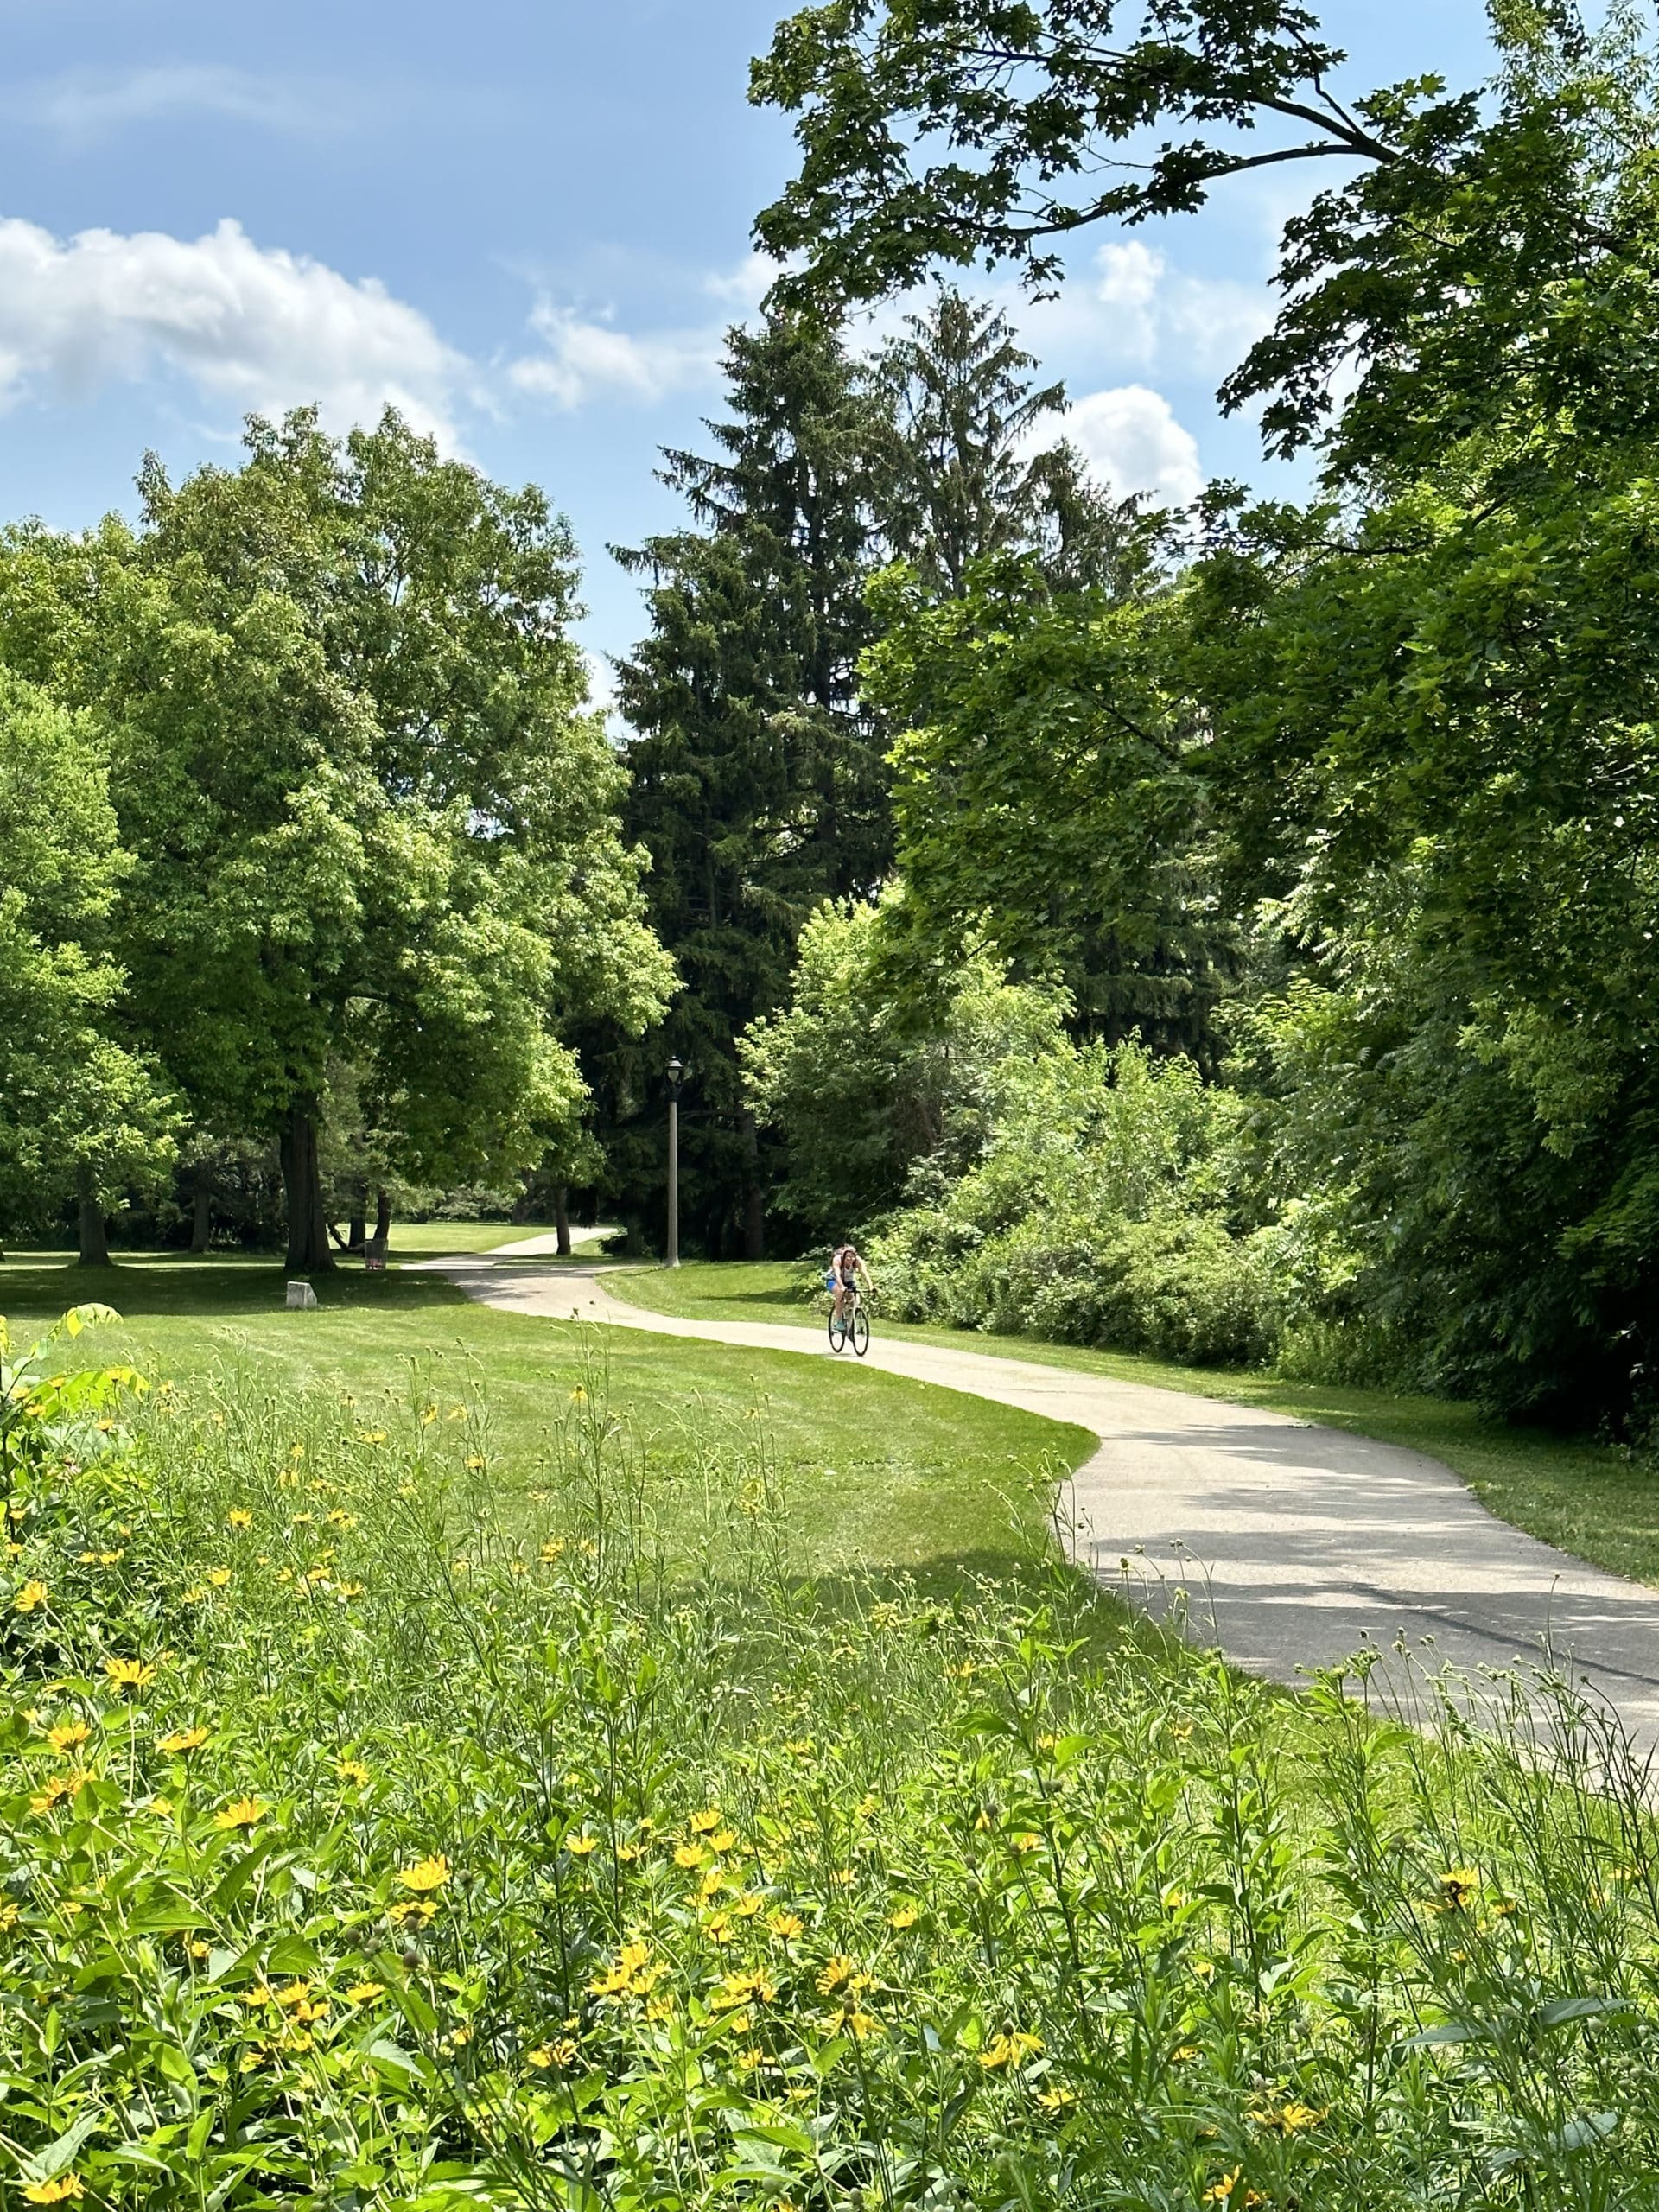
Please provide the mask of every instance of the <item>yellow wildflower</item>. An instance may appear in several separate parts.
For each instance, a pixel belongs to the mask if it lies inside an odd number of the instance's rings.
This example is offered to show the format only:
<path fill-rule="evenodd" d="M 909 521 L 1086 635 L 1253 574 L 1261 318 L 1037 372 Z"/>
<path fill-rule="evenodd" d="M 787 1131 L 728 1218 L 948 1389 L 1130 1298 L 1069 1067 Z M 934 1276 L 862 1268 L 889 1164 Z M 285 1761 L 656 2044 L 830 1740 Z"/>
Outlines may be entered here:
<path fill-rule="evenodd" d="M 27 1614 L 48 1605 L 49 1594 L 47 1585 L 43 1581 L 30 1579 L 23 1584 L 14 1598 L 13 1609 L 17 1613 Z"/>
<path fill-rule="evenodd" d="M 251 1829 L 264 1818 L 269 1808 L 264 1802 L 251 1796 L 245 1796 L 228 1804 L 215 1815 L 215 1825 L 225 1831 L 243 1828 Z"/>
<path fill-rule="evenodd" d="M 89 1726 L 82 1719 L 56 1725 L 47 1732 L 47 1740 L 54 1751 L 63 1752 L 75 1748 L 87 1740 L 91 1732 Z"/>
<path fill-rule="evenodd" d="M 208 1742 L 211 1732 L 207 1727 L 200 1726 L 173 1732 L 159 1740 L 158 1749 L 168 1754 L 183 1754 L 192 1752 L 202 1747 Z"/>
<path fill-rule="evenodd" d="M 918 1917 L 918 1909 L 913 1904 L 906 1904 L 900 1906 L 889 1916 L 889 1924 L 897 1930 L 907 1929 L 915 1924 Z"/>
<path fill-rule="evenodd" d="M 1316 2126 L 1325 2116 L 1325 2108 L 1314 2108 L 1299 2101 L 1290 2101 L 1277 2107 L 1252 2111 L 1249 2116 L 1254 2123 L 1264 2129 L 1287 2136 Z"/>
<path fill-rule="evenodd" d="M 345 1993 L 345 2002 L 359 2007 L 372 2002 L 384 1993 L 384 1986 L 376 1981 L 366 1980 L 355 1985 Z"/>
<path fill-rule="evenodd" d="M 613 1968 L 588 1983 L 589 1993 L 599 1997 L 638 1996 L 648 1993 L 665 1969 L 650 1960 L 649 1948 L 643 1941 L 634 1940 L 624 1944 Z"/>
<path fill-rule="evenodd" d="M 701 1846 L 696 1844 L 686 1844 L 677 1847 L 674 1855 L 675 1864 L 683 1869 L 692 1870 L 702 1866 L 705 1862 L 707 1854 Z"/>
<path fill-rule="evenodd" d="M 1077 2101 L 1077 2092 L 1064 2085 L 1058 2084 L 1038 2093 L 1038 2101 L 1052 2113 L 1058 2114 L 1071 2107 Z"/>
<path fill-rule="evenodd" d="M 153 1664 L 147 1664 L 133 1659 L 112 1657 L 104 1661 L 104 1671 L 112 1688 L 124 1695 L 146 1688 L 154 1679 L 156 1669 Z"/>
<path fill-rule="evenodd" d="M 449 1881 L 451 1870 L 446 1855 L 440 1853 L 430 1856 L 402 1871 L 397 1878 L 404 1888 L 417 1893 L 429 1893 L 443 1887 Z"/>
<path fill-rule="evenodd" d="M 369 1770 L 364 1763 L 355 1758 L 343 1758 L 336 1761 L 336 1772 L 341 1780 L 359 1789 L 367 1786 L 371 1778 Z"/>
<path fill-rule="evenodd" d="M 209 1569 L 207 1575 L 207 1584 L 215 1588 L 223 1588 L 232 1581 L 232 1571 L 227 1567 L 219 1567 Z"/>
<path fill-rule="evenodd" d="M 820 1994 L 829 1994 L 839 1987 L 855 1971 L 855 1961 L 845 1955 L 835 1955 L 826 1963 L 817 1978 L 817 1987 Z"/>
<path fill-rule="evenodd" d="M 548 1540 L 541 1545 L 539 1556 L 543 1562 L 553 1563 L 562 1557 L 566 1548 L 565 1540 L 561 1539 Z"/>
<path fill-rule="evenodd" d="M 591 1855 L 598 1847 L 598 1838 L 585 1834 L 570 1839 L 566 1847 L 571 1854 L 579 1858 Z"/>
<path fill-rule="evenodd" d="M 76 2174 L 70 2172 L 54 2178 L 29 2185 L 22 2192 L 24 2202 L 44 2206 L 82 2200 L 85 2196 L 84 2186 Z"/>
<path fill-rule="evenodd" d="M 575 2063 L 579 2056 L 579 2048 L 574 2038 L 567 2036 L 530 2051 L 527 2055 L 528 2063 L 542 2070 L 567 2069 Z"/>
<path fill-rule="evenodd" d="M 709 1837 L 709 1848 L 716 1853 L 722 1854 L 731 1852 L 737 1844 L 738 1840 L 734 1832 L 729 1828 L 725 1828 Z"/>
<path fill-rule="evenodd" d="M 801 1917 L 793 1912 L 780 1910 L 770 1914 L 767 1924 L 772 1934 L 786 1942 L 799 1937 L 804 1932 L 804 1923 Z"/>
<path fill-rule="evenodd" d="M 749 1892 L 735 1900 L 732 1909 L 741 1919 L 751 1920 L 755 1918 L 763 1909 L 765 1902 L 764 1896 L 759 1892 Z"/>
<path fill-rule="evenodd" d="M 236 1508 L 230 1510 L 227 1515 L 227 1523 L 232 1529 L 249 1529 L 251 1525 L 251 1512 L 246 1509 Z"/>
<path fill-rule="evenodd" d="M 715 2010 L 728 2010 L 751 2003 L 769 2004 L 774 2002 L 778 1993 L 776 1986 L 762 1969 L 734 1971 L 724 1977 L 710 2000 Z"/>
<path fill-rule="evenodd" d="M 721 1827 L 721 1816 L 717 1808 L 701 1811 L 691 1815 L 689 1825 L 694 1834 L 709 1836 Z"/>
<path fill-rule="evenodd" d="M 979 2063 L 986 2070 L 1006 2069 L 1017 2071 L 1028 2057 L 1036 2056 L 1044 2048 L 1040 2038 L 1024 2031 L 996 2035 L 980 2054 Z"/>

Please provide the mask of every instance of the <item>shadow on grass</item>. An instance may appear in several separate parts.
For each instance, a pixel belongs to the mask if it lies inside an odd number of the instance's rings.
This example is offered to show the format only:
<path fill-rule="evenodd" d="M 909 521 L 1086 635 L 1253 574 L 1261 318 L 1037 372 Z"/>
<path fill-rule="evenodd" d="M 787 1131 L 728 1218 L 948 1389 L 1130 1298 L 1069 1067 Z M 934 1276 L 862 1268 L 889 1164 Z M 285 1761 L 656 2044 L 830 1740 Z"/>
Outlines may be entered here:
<path fill-rule="evenodd" d="M 72 1306 L 96 1302 L 110 1305 L 124 1318 L 199 1314 L 216 1319 L 271 1314 L 284 1306 L 286 1273 L 281 1263 L 265 1256 L 165 1255 L 132 1255 L 105 1269 L 41 1260 L 35 1255 L 0 1263 L 0 1313 L 54 1319 Z M 320 1307 L 403 1311 L 456 1305 L 464 1294 L 438 1276 L 396 1271 L 372 1274 L 354 1265 L 311 1276 Z"/>

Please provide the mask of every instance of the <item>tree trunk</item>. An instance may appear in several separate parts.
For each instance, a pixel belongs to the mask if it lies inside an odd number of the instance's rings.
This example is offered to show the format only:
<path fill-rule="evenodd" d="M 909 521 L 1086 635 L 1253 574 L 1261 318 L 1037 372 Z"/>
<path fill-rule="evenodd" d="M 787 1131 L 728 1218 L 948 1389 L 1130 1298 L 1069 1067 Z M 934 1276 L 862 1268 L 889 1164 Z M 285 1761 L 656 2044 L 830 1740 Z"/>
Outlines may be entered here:
<path fill-rule="evenodd" d="M 211 1171 L 204 1166 L 198 1170 L 194 1187 L 193 1202 L 193 1223 L 190 1249 L 193 1255 L 200 1255 L 208 1251 L 212 1228 L 212 1206 L 213 1186 Z"/>
<path fill-rule="evenodd" d="M 321 1188 L 315 1099 L 298 1099 L 292 1105 L 279 1144 L 288 1219 L 287 1273 L 297 1276 L 333 1270 L 334 1263 L 330 1248 Z"/>
<path fill-rule="evenodd" d="M 352 1212 L 349 1216 L 346 1248 L 349 1252 L 361 1253 L 366 1239 L 367 1181 L 360 1181 L 353 1185 Z"/>
<path fill-rule="evenodd" d="M 568 1196 L 567 1185 L 556 1185 L 554 1198 L 554 1208 L 557 1255 L 569 1256 L 572 1249 L 570 1229 L 567 1206 Z"/>
<path fill-rule="evenodd" d="M 82 1173 L 79 1205 L 79 1265 L 107 1268 L 111 1264 L 104 1208 L 89 1175 Z"/>
<path fill-rule="evenodd" d="M 385 1185 L 378 1185 L 376 1193 L 376 1224 L 374 1234 L 376 1241 L 384 1254 L 389 1236 L 391 1221 L 391 1210 L 389 1192 Z"/>
<path fill-rule="evenodd" d="M 753 1262 L 765 1258 L 765 1191 L 760 1176 L 758 1138 L 753 1115 L 745 1109 L 741 1117 L 744 1147 L 743 1205 L 744 1259 Z"/>

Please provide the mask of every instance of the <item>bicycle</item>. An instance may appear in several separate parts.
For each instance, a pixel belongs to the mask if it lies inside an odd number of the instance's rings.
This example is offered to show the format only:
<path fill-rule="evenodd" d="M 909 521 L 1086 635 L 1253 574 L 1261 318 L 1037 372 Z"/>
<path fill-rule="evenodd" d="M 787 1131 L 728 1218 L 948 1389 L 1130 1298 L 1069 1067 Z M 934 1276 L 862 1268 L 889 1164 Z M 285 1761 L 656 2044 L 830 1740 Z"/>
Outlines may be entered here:
<path fill-rule="evenodd" d="M 842 1314 L 838 1317 L 832 1306 L 828 1322 L 829 1338 L 832 1352 L 838 1355 L 850 1340 L 856 1357 L 862 1357 L 868 1351 L 870 1340 L 869 1321 L 857 1285 L 848 1288 L 843 1300 Z"/>

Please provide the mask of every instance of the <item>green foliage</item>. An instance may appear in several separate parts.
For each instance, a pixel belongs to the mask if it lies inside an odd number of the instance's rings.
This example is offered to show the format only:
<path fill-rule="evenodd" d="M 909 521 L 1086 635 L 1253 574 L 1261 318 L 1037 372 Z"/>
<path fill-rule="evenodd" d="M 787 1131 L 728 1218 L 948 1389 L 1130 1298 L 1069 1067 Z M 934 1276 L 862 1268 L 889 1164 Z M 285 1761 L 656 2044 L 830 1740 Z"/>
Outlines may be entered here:
<path fill-rule="evenodd" d="M 1268 1357 L 1278 1343 L 1278 1303 L 1268 1240 L 1236 1234 L 1230 1215 L 1237 1163 L 1240 1103 L 1231 1093 L 1205 1085 L 1190 1060 L 1152 1058 L 1139 1044 L 1080 1046 L 1055 1039 L 1034 1061 L 1013 1057 L 1003 1065 L 982 1158 L 954 1178 L 933 1164 L 916 1171 L 911 1204 L 873 1243 L 871 1262 L 887 1308 L 900 1318 L 1102 1346 L 1203 1363 L 1246 1363 Z"/>
<path fill-rule="evenodd" d="M 315 1124 L 334 1061 L 347 1062 L 365 1115 L 401 1172 L 430 1182 L 530 1164 L 580 1116 L 585 1089 L 565 1036 L 578 1018 L 639 1027 L 661 1007 L 670 970 L 639 916 L 639 865 L 616 830 L 621 776 L 586 698 L 580 656 L 566 633 L 575 592 L 569 533 L 535 490 L 510 493 L 438 453 L 393 416 L 337 444 L 304 412 L 278 428 L 255 423 L 241 470 L 203 469 L 175 489 L 155 463 L 144 473 L 144 526 L 135 539 L 111 525 L 90 542 L 18 535 L 0 572 L 0 624 L 10 656 L 99 710 L 110 727 L 110 790 L 130 859 L 111 924 L 140 1020 L 205 1125 L 234 1134 L 283 1131 L 289 1149 L 291 1259 L 326 1264 L 319 1222 L 296 1217 L 316 1208 Z"/>
<path fill-rule="evenodd" d="M 803 1587 L 781 1569 L 787 1500 L 760 1433 L 721 1441 L 686 1500 L 614 1423 L 597 1372 L 567 1405 L 524 1515 L 501 1511 L 486 1414 L 412 1385 L 407 1406 L 369 1415 L 336 1396 L 159 1393 L 122 1453 L 54 1476 L 19 1516 L 0 1699 L 0 2046 L 10 2086 L 0 2149 L 8 2196 L 126 2211 L 451 2212 L 480 2203 L 553 2212 L 704 2212 L 734 2201 L 839 2212 L 876 2203 L 1149 2208 L 1294 2200 L 1308 2212 L 1504 2212 L 1520 2198 L 1573 2212 L 1659 2202 L 1642 2146 L 1654 2130 L 1652 1816 L 1612 1730 L 1561 1695 L 1554 1755 L 1520 1726 L 1479 1740 L 1446 1707 L 1438 1738 L 1367 1719 L 1325 1682 L 1297 1710 L 1192 1650 L 1108 1636 L 1088 1586 L 1058 1569 L 928 1597 L 904 1581 Z M 693 1546 L 668 1559 L 660 1537 L 690 1506 Z"/>
<path fill-rule="evenodd" d="M 17 1515 L 34 1510 L 40 1483 L 51 1478 L 55 1463 L 71 1458 L 83 1465 L 112 1446 L 118 1432 L 116 1413 L 124 1393 L 143 1396 L 147 1385 L 133 1369 L 123 1366 L 67 1373 L 55 1370 L 54 1348 L 66 1339 L 72 1342 L 89 1325 L 118 1321 L 121 1318 L 105 1305 L 85 1303 L 70 1309 L 40 1339 L 25 1346 L 13 1346 L 4 1316 L 0 1316 L 0 1496 L 7 1503 L 18 1497 Z"/>
<path fill-rule="evenodd" d="M 1034 552 L 1051 582 L 1066 589 L 1109 584 L 1126 566 L 1133 571 L 1140 548 L 1133 502 L 1120 504 L 1090 482 L 1078 453 L 1065 443 L 1033 454 L 1031 449 L 1046 420 L 1065 408 L 1065 387 L 1036 384 L 1037 360 L 1018 346 L 1006 315 L 942 286 L 923 312 L 906 316 L 901 334 L 884 345 L 874 367 L 874 393 L 880 410 L 874 499 L 887 554 L 912 569 L 925 589 L 945 598 L 961 594 L 973 563 L 995 553 Z"/>
<path fill-rule="evenodd" d="M 1061 1034 L 1064 1005 L 1053 991 L 1013 985 L 985 958 L 944 972 L 934 1003 L 924 1008 L 894 985 L 906 966 L 902 892 L 894 887 L 879 905 L 825 906 L 808 922 L 801 936 L 791 1005 L 753 1026 L 739 1045 L 746 1086 L 759 1120 L 782 1137 L 788 1169 L 779 1200 L 817 1238 L 839 1240 L 897 1202 L 918 1160 L 966 1166 L 981 1150 L 1010 1063 L 1054 1049 Z"/>
<path fill-rule="evenodd" d="M 1230 1077 L 1254 1097 L 1245 1218 L 1271 1218 L 1294 1360 L 1319 1370 L 1472 1391 L 1491 1405 L 1648 1431 L 1659 1359 L 1654 1274 L 1655 834 L 1654 317 L 1659 68 L 1643 12 L 1618 7 L 1592 29 L 1569 7 L 1495 6 L 1497 75 L 1482 94 L 1425 78 L 1345 103 L 1313 17 L 1287 4 L 1147 10 L 1135 23 L 1105 4 L 1005 9 L 961 0 L 919 11 L 870 3 L 800 10 L 782 26 L 755 92 L 800 115 L 801 172 L 760 226 L 776 251 L 799 254 L 782 294 L 841 302 L 980 255 L 1019 259 L 1039 283 L 1058 275 L 1051 242 L 1082 224 L 1196 207 L 1219 178 L 1263 162 L 1357 156 L 1284 231 L 1279 321 L 1223 387 L 1226 405 L 1259 407 L 1270 450 L 1319 449 L 1326 494 L 1304 508 L 1252 507 L 1224 486 L 1200 505 L 1200 552 L 1177 588 L 1102 608 L 987 576 L 942 607 L 902 584 L 870 663 L 872 691 L 899 728 L 898 841 L 924 943 L 982 942 L 1030 970 L 1053 959 L 1087 1016 L 1219 1059 L 1210 1016 L 1221 982 L 1236 978 L 1248 1001 L 1215 1025 L 1238 1042 Z M 1149 130 L 1164 142 L 1144 168 L 1126 166 Z"/>
<path fill-rule="evenodd" d="M 902 569 L 883 575 L 873 596 L 885 632 L 864 661 L 869 693 L 895 728 L 893 802 L 908 918 L 922 948 L 937 958 L 964 943 L 981 944 L 1023 975 L 1058 976 L 1088 1026 L 1114 1040 L 1136 1032 L 1158 1044 L 1204 1052 L 1230 945 L 1204 877 L 1202 843 L 1207 810 L 1200 723 L 1181 685 L 1188 632 L 1185 596 L 1152 588 L 1154 575 L 1144 566 L 1130 596 L 1053 594 L 1033 562 L 1008 559 L 976 565 L 962 597 L 938 602 Z"/>
<path fill-rule="evenodd" d="M 178 1119 L 152 1058 L 133 1045 L 125 973 L 111 951 L 111 915 L 128 861 L 120 849 L 101 747 L 91 721 L 68 714 L 33 686 L 0 670 L 0 1217 L 51 1217 L 67 1198 L 85 1192 L 105 1198 L 162 1177 L 172 1160 Z"/>
<path fill-rule="evenodd" d="M 1388 132 L 1413 92 L 1345 107 L 1329 87 L 1344 55 L 1321 38 L 1316 16 L 1289 0 L 1211 0 L 1122 11 L 1114 0 L 1011 5 L 1005 0 L 937 0 L 924 9 L 893 0 L 829 0 L 787 16 L 752 74 L 751 99 L 798 115 L 798 172 L 754 226 L 760 245 L 791 270 L 778 289 L 790 301 L 849 302 L 906 289 L 936 266 L 1014 260 L 1034 287 L 1052 286 L 1063 270 L 1053 241 L 1107 218 L 1132 222 L 1200 207 L 1217 179 L 1294 159 L 1333 157 L 1392 167 L 1407 157 Z M 1473 104 L 1459 103 L 1452 117 L 1466 129 Z M 1139 15 L 1138 32 L 1117 22 L 1122 12 Z M 1148 128 L 1173 134 L 1149 149 Z"/>
<path fill-rule="evenodd" d="M 669 454 L 665 481 L 689 500 L 695 526 L 654 539 L 625 559 L 647 578 L 652 632 L 619 670 L 619 703 L 636 734 L 627 748 L 626 828 L 652 856 L 647 893 L 654 926 L 677 961 L 685 987 L 670 1020 L 643 1052 L 616 1055 L 606 1077 L 606 1119 L 618 1157 L 616 1192 L 637 1219 L 658 1205 L 664 1065 L 671 1051 L 692 1071 L 681 1129 L 687 1228 L 711 1249 L 740 1236 L 758 1251 L 764 1178 L 741 1087 L 734 1040 L 750 1021 L 783 1001 L 798 929 L 823 898 L 868 894 L 889 866 L 890 826 L 877 734 L 856 693 L 856 657 L 872 631 L 861 590 L 872 563 L 869 498 L 876 413 L 857 369 L 836 339 L 774 320 L 757 332 L 733 331 L 726 359 L 732 421 L 713 426 L 717 457 Z"/>

